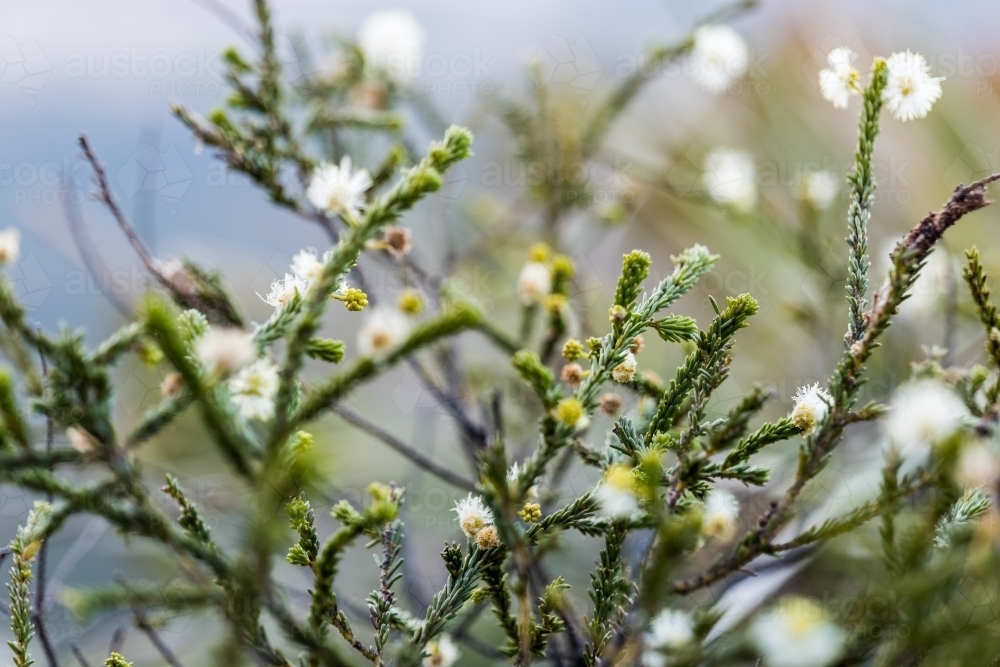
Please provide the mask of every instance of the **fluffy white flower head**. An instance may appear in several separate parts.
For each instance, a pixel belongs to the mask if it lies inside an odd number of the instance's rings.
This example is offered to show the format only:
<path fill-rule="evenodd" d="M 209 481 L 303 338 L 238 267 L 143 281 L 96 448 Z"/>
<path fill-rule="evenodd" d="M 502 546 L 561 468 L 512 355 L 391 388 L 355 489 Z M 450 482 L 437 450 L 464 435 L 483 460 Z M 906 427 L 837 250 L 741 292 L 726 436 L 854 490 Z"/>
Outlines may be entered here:
<path fill-rule="evenodd" d="M 717 147 L 706 155 L 703 168 L 702 184 L 712 199 L 719 204 L 736 207 L 741 210 L 751 210 L 757 202 L 756 170 L 753 160 L 749 154 L 724 147 Z"/>
<path fill-rule="evenodd" d="M 732 494 L 724 490 L 716 489 L 706 499 L 702 516 L 701 533 L 705 538 L 716 538 L 726 543 L 734 537 L 739 516 L 739 502 Z"/>
<path fill-rule="evenodd" d="M 274 400 L 279 384 L 279 372 L 277 366 L 267 358 L 262 358 L 239 371 L 229 382 L 229 388 L 232 400 L 243 417 L 248 420 L 256 419 L 262 421 L 270 420 L 274 415 L 275 407 Z"/>
<path fill-rule="evenodd" d="M 628 352 L 623 361 L 612 369 L 612 376 L 615 381 L 621 383 L 626 383 L 631 382 L 635 374 L 637 367 L 637 362 L 633 352 Z"/>
<path fill-rule="evenodd" d="M 423 667 L 451 667 L 457 660 L 460 654 L 457 646 L 450 636 L 445 634 L 427 644 L 424 649 L 427 654 L 423 659 L 422 663 Z"/>
<path fill-rule="evenodd" d="M 295 277 L 305 282 L 309 288 L 318 282 L 321 276 L 324 264 L 329 259 L 331 252 L 324 253 L 323 258 L 318 258 L 315 250 L 310 248 L 299 251 L 292 259 L 291 269 Z"/>
<path fill-rule="evenodd" d="M 524 305 L 530 305 L 539 301 L 550 294 L 552 287 L 552 274 L 548 267 L 540 262 L 528 262 L 523 267 L 519 276 L 517 287 L 518 296 Z"/>
<path fill-rule="evenodd" d="M 491 510 L 485 506 L 480 496 L 475 496 L 470 493 L 467 497 L 459 501 L 454 509 L 457 514 L 460 527 L 467 537 L 474 538 L 484 528 L 493 524 L 494 520 Z"/>
<path fill-rule="evenodd" d="M 801 174 L 798 183 L 798 195 L 800 199 L 806 202 L 817 210 L 825 210 L 833 203 L 840 189 L 840 178 L 835 172 L 828 170 L 820 171 L 807 171 Z"/>
<path fill-rule="evenodd" d="M 635 488 L 635 480 L 630 468 L 623 464 L 615 464 L 607 470 L 601 482 L 596 488 L 595 493 L 604 514 L 611 517 L 631 517 L 640 508 Z"/>
<path fill-rule="evenodd" d="M 693 624 L 689 614 L 679 610 L 665 609 L 656 615 L 650 623 L 650 628 L 645 637 L 646 642 L 648 646 L 663 649 L 674 649 L 679 648 L 691 642 L 694 638 Z"/>
<path fill-rule="evenodd" d="M 20 233 L 18 229 L 14 228 L 9 228 L 0 231 L 0 265 L 17 262 L 20 250 Z"/>
<path fill-rule="evenodd" d="M 242 330 L 234 328 L 211 328 L 195 343 L 195 353 L 200 362 L 212 373 L 227 375 L 235 372 L 251 363 L 257 356 L 256 347 L 248 334 Z"/>
<path fill-rule="evenodd" d="M 860 75 L 853 65 L 856 55 L 849 48 L 841 47 L 831 51 L 827 56 L 828 66 L 819 72 L 819 83 L 822 96 L 833 104 L 836 109 L 843 109 L 847 107 L 850 96 L 861 92 Z"/>
<path fill-rule="evenodd" d="M 814 431 L 816 424 L 823 420 L 828 413 L 833 400 L 829 393 L 817 383 L 809 386 L 800 387 L 793 398 L 794 406 L 791 415 L 791 419 L 796 426 L 802 429 L 804 435 L 809 435 Z"/>
<path fill-rule="evenodd" d="M 323 162 L 314 172 L 306 192 L 306 196 L 312 204 L 329 215 L 344 214 L 356 218 L 365 205 L 364 194 L 373 183 L 366 169 L 353 171 L 350 156 L 344 156 L 339 165 Z"/>
<path fill-rule="evenodd" d="M 887 106 L 897 120 L 906 121 L 925 117 L 941 94 L 941 81 L 945 78 L 930 76 L 930 67 L 922 55 L 913 53 L 908 50 L 904 52 L 893 53 L 886 61 L 888 76 L 887 84 L 883 94 Z"/>
<path fill-rule="evenodd" d="M 266 297 L 262 297 L 266 303 L 276 308 L 284 307 L 296 294 L 302 295 L 306 292 L 307 284 L 295 275 L 285 273 L 284 278 L 272 282 L 270 291 Z"/>
<path fill-rule="evenodd" d="M 394 9 L 374 12 L 364 20 L 357 33 L 357 42 L 371 67 L 384 74 L 397 83 L 406 83 L 420 72 L 424 41 L 424 33 L 420 25 L 412 14 L 404 9 Z"/>
<path fill-rule="evenodd" d="M 409 333 L 411 328 L 411 321 L 405 314 L 395 308 L 385 307 L 380 307 L 374 309 L 359 331 L 358 336 L 358 350 L 361 355 L 378 358 L 383 357 L 402 343 Z"/>
<path fill-rule="evenodd" d="M 935 380 L 919 380 L 898 390 L 890 406 L 889 413 L 884 423 L 889 438 L 902 452 L 916 454 L 953 435 L 960 430 L 969 413 L 966 406 L 956 393 Z"/>
<path fill-rule="evenodd" d="M 749 53 L 747 45 L 740 35 L 731 28 L 721 25 L 708 25 L 697 29 L 694 34 L 694 44 L 692 48 L 689 64 L 692 77 L 705 89 L 714 93 L 723 93 L 733 81 L 740 78 L 746 73 L 749 62 Z"/>
<path fill-rule="evenodd" d="M 776 607 L 758 616 L 748 629 L 751 638 L 761 652 L 765 664 L 771 667 L 824 667 L 832 663 L 841 653 L 844 637 L 842 629 L 825 619 L 823 609 L 816 603 L 808 599 L 796 597 L 784 597 Z"/>

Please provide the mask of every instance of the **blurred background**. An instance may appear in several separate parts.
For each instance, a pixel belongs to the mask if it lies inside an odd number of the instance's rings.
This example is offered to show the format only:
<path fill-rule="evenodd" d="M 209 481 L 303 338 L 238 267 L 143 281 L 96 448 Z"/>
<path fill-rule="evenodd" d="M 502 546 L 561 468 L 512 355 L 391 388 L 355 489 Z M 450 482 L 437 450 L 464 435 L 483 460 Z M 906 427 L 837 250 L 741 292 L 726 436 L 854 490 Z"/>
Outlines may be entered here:
<path fill-rule="evenodd" d="M 881 284 L 888 249 L 928 211 L 940 207 L 955 186 L 1000 169 L 1000 55 L 995 46 L 1000 4 L 992 2 L 766 0 L 730 23 L 750 46 L 749 72 L 720 95 L 704 91 L 677 65 L 658 74 L 620 117 L 586 172 L 595 200 L 565 219 L 559 245 L 578 267 L 571 298 L 576 336 L 603 334 L 622 252 L 641 247 L 652 254 L 656 280 L 670 272 L 669 256 L 698 241 L 722 256 L 715 270 L 678 308 L 705 326 L 713 313 L 709 299 L 750 292 L 762 310 L 738 340 L 732 378 L 718 393 L 711 412 L 717 415 L 758 381 L 778 391 L 769 415 L 786 413 L 797 386 L 825 379 L 839 353 L 846 321 L 844 176 L 853 162 L 857 105 L 837 111 L 819 95 L 817 76 L 830 49 L 849 45 L 864 72 L 873 57 L 909 48 L 924 55 L 943 83 L 944 95 L 925 120 L 902 124 L 886 116 L 876 152 L 877 201 L 870 229 L 874 288 Z M 245 176 L 227 171 L 168 111 L 173 101 L 205 114 L 227 97 L 219 54 L 232 44 L 252 54 L 250 7 L 234 0 L 5 2 L 0 36 L 0 227 L 17 226 L 23 237 L 21 260 L 8 269 L 32 315 L 44 328 L 83 327 L 91 344 L 113 331 L 148 285 L 142 266 L 106 211 L 90 199 L 91 174 L 75 142 L 85 132 L 103 159 L 120 201 L 158 257 L 187 257 L 219 269 L 250 318 L 262 322 L 272 311 L 260 298 L 300 249 L 328 244 L 320 229 L 275 206 Z M 414 232 L 415 256 L 431 269 L 429 280 L 444 281 L 477 301 L 512 333 L 517 327 L 516 281 L 529 245 L 539 239 L 538 207 L 524 196 L 526 178 L 511 133 L 497 114 L 505 102 L 529 99 L 531 62 L 567 118 L 588 115 L 621 78 L 640 66 L 647 45 L 680 41 L 713 8 L 707 4 L 638 0 L 626 4 L 603 2 L 328 2 L 277 0 L 273 5 L 285 67 L 306 77 L 337 66 L 332 54 L 375 9 L 407 8 L 425 32 L 423 67 L 404 93 L 407 141 L 420 148 L 452 122 L 476 132 L 475 157 L 448 173 L 445 187 L 403 220 Z M 981 335 L 961 280 L 961 253 L 975 242 L 989 271 L 1000 271 L 999 209 L 986 209 L 951 230 L 873 365 L 876 371 L 864 398 L 883 401 L 909 374 L 908 362 L 931 354 L 964 365 L 982 358 Z M 464 492 L 427 478 L 390 449 L 334 416 L 314 428 L 329 498 L 314 501 L 319 517 L 336 498 L 359 499 L 369 480 L 394 481 L 408 487 L 407 597 L 418 610 L 446 577 L 438 555 L 443 540 L 457 538 L 451 507 Z M 148 545 L 124 543 L 99 519 L 76 519 L 56 539 L 50 559 L 51 600 L 66 587 L 112 582 L 116 577 L 169 584 L 178 566 Z M 221 536 L 261 504 L 242 490 L 202 441 L 195 420 L 185 420 L 138 454 L 150 479 L 175 472 Z M 462 467 L 454 423 L 408 368 L 402 367 L 354 395 L 348 406 L 448 464 Z M 470 406 L 490 389 L 500 389 L 507 402 L 515 457 L 530 451 L 536 411 L 503 357 L 469 334 L 460 340 L 462 369 L 471 380 Z M 861 471 L 880 458 L 878 430 L 860 427 L 812 492 L 813 517 L 869 498 L 876 489 Z M 75 643 L 96 662 L 119 627 L 132 627 L 133 610 L 81 621 L 56 602 L 45 613 L 62 653 Z M 744 207 L 718 206 L 702 186 L 705 156 L 717 148 L 749 156 L 756 201 Z M 120 370 L 119 418 L 126 426 L 159 400 L 160 375 L 130 358 Z M 213 618 L 190 617 L 165 623 L 161 631 L 187 665 L 208 664 Z M 360 548 L 347 561 L 341 594 L 361 619 L 377 573 Z M 598 548 L 584 540 L 564 560 L 577 607 L 586 608 L 586 576 Z M 75 205 L 106 266 L 97 275 L 87 269 L 67 224 L 66 201 Z M 7 543 L 32 502 L 28 494 L 6 487 L 0 490 L 0 543 Z M 639 367 L 670 378 L 684 351 L 650 340 Z M 803 174 L 832 172 L 840 190 L 821 206 L 803 196 Z M 124 637 L 128 657 L 145 666 L 163 659 L 134 629 Z M 402 288 L 397 274 L 373 269 L 365 275 L 376 296 L 391 297 Z M 594 485 L 594 472 L 573 469 L 560 493 L 577 495 Z M 794 460 L 794 448 L 762 456 L 780 482 Z M 358 320 L 340 317 L 327 325 L 353 351 Z M 748 523 L 760 512 L 769 492 L 739 490 Z M 448 235 L 466 258 L 441 273 Z M 291 589 L 305 589 L 303 573 L 289 569 L 280 576 Z M 602 446 L 606 422 L 592 428 L 589 445 Z M 498 638 L 486 614 L 481 637 Z M 463 649 L 467 665 L 482 659 L 473 649 Z"/>

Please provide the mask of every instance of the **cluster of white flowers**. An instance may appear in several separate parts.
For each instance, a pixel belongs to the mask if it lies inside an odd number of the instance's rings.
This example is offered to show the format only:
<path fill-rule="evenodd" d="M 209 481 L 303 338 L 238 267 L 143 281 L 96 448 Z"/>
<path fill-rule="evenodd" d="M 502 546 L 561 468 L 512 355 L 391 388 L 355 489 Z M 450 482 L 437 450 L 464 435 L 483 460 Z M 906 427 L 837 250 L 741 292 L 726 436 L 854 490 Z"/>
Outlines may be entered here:
<path fill-rule="evenodd" d="M 499 546 L 500 542 L 493 515 L 491 510 L 485 506 L 480 496 L 475 496 L 470 493 L 467 497 L 459 501 L 454 509 L 457 514 L 460 528 L 467 537 L 474 540 L 479 547 L 484 549 Z"/>
<path fill-rule="evenodd" d="M 405 84 L 420 73 L 424 42 L 424 32 L 420 25 L 412 14 L 404 8 L 374 12 L 366 18 L 357 31 L 356 40 L 359 47 L 364 54 L 368 66 L 373 70 L 386 76 L 391 80 L 399 84 Z"/>
<path fill-rule="evenodd" d="M 740 78 L 746 73 L 749 63 L 749 52 L 746 43 L 738 33 L 728 26 L 718 25 L 706 25 L 697 29 L 693 36 L 694 40 L 688 64 L 692 76 L 704 89 L 713 93 L 724 93 L 732 82 Z"/>
<path fill-rule="evenodd" d="M 840 190 L 840 179 L 838 174 L 830 170 L 810 171 L 801 173 L 797 182 L 798 187 L 797 194 L 799 198 L 817 210 L 826 210 L 833 202 Z"/>
<path fill-rule="evenodd" d="M 16 228 L 8 228 L 0 231 L 0 265 L 18 262 L 20 254 L 20 231 Z"/>
<path fill-rule="evenodd" d="M 243 369 L 232 378 L 228 384 L 232 401 L 244 418 L 249 420 L 254 419 L 262 421 L 270 420 L 274 416 L 275 406 L 274 400 L 279 386 L 279 372 L 277 366 L 267 358 L 262 358 Z"/>
<path fill-rule="evenodd" d="M 353 170 L 351 158 L 345 155 L 339 165 L 325 162 L 313 172 L 310 183 L 306 191 L 306 196 L 313 205 L 330 216 L 340 214 L 352 219 L 358 217 L 365 206 L 365 194 L 372 185 L 372 179 L 366 169 Z"/>
<path fill-rule="evenodd" d="M 817 424 L 826 418 L 833 401 L 831 395 L 817 384 L 799 388 L 793 398 L 794 404 L 791 416 L 793 423 L 802 430 L 804 435 L 809 435 L 814 431 Z"/>
<path fill-rule="evenodd" d="M 764 663 L 770 667 L 824 667 L 830 664 L 841 654 L 844 640 L 844 631 L 826 619 L 822 607 L 811 600 L 797 597 L 787 597 L 782 599 L 776 607 L 759 615 L 750 626 L 750 637 L 762 654 Z"/>
<path fill-rule="evenodd" d="M 615 464 L 608 468 L 602 480 L 595 490 L 595 495 L 601 506 L 602 513 L 607 516 L 624 518 L 633 516 L 639 510 L 639 501 L 636 493 L 635 480 L 631 469 L 623 464 Z"/>
<path fill-rule="evenodd" d="M 702 185 L 709 195 L 716 203 L 746 211 L 751 210 L 757 202 L 756 169 L 753 159 L 748 153 L 718 146 L 705 155 L 701 180 Z"/>
<path fill-rule="evenodd" d="M 633 352 L 628 352 L 622 362 L 615 366 L 612 370 L 612 376 L 615 381 L 621 383 L 626 383 L 631 382 L 634 377 L 637 367 L 637 362 Z"/>
<path fill-rule="evenodd" d="M 907 121 L 925 117 L 941 95 L 941 82 L 944 78 L 931 76 L 930 67 L 923 56 L 907 51 L 894 53 L 886 60 L 887 80 L 883 95 L 883 99 L 888 109 L 898 120 Z M 846 108 L 851 95 L 861 94 L 860 72 L 852 65 L 856 56 L 848 47 L 833 49 L 828 55 L 828 67 L 819 72 L 820 93 L 838 109 Z"/>
<path fill-rule="evenodd" d="M 204 367 L 212 374 L 228 376 L 245 367 L 257 358 L 257 352 L 256 345 L 245 331 L 235 328 L 210 328 L 205 334 L 198 338 L 195 344 L 195 355 Z"/>
<path fill-rule="evenodd" d="M 380 306 L 374 308 L 363 324 L 358 334 L 358 352 L 363 356 L 377 358 L 383 358 L 402 343 L 409 334 L 412 328 L 411 320 L 407 315 L 396 308 L 387 306 Z"/>
<path fill-rule="evenodd" d="M 332 251 L 328 251 L 319 259 L 316 250 L 310 248 L 299 251 L 293 258 L 291 266 L 291 273 L 286 273 L 284 278 L 272 282 L 269 294 L 263 298 L 265 302 L 276 308 L 284 307 L 295 294 L 302 296 L 314 285 L 318 283 L 325 263 L 329 258 Z"/>
<path fill-rule="evenodd" d="M 680 610 L 665 609 L 656 615 L 651 621 L 649 630 L 644 637 L 647 650 L 643 653 L 642 660 L 643 667 L 664 667 L 667 663 L 666 653 L 680 649 L 690 644 L 694 639 L 694 628 L 690 615 Z"/>
<path fill-rule="evenodd" d="M 524 265 L 519 276 L 517 287 L 517 292 L 520 299 L 525 305 L 530 305 L 538 302 L 551 293 L 553 280 L 551 270 L 542 262 L 531 261 Z"/>
<path fill-rule="evenodd" d="M 450 635 L 442 635 L 438 639 L 430 641 L 424 648 L 425 655 L 422 662 L 423 667 L 451 667 L 457 660 L 461 656 L 457 646 Z"/>
<path fill-rule="evenodd" d="M 884 424 L 889 439 L 902 453 L 916 456 L 924 454 L 932 446 L 954 435 L 962 428 L 969 416 L 969 409 L 956 393 L 941 383 L 930 379 L 917 381 L 900 388 L 894 397 Z"/>
<path fill-rule="evenodd" d="M 707 538 L 714 538 L 723 542 L 728 542 L 734 537 L 739 517 L 739 503 L 733 494 L 721 489 L 715 489 L 706 499 L 702 515 L 701 530 L 701 535 Z"/>

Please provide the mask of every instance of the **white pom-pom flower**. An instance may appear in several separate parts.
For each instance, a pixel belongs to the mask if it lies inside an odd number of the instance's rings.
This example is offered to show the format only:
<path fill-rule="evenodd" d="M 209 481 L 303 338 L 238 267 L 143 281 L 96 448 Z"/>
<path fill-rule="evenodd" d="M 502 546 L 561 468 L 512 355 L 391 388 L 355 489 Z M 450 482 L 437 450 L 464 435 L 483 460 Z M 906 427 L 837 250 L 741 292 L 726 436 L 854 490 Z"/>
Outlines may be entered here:
<path fill-rule="evenodd" d="M 405 314 L 394 308 L 380 307 L 373 310 L 358 333 L 358 352 L 363 356 L 378 358 L 383 357 L 402 343 L 409 334 L 412 326 L 411 321 Z"/>
<path fill-rule="evenodd" d="M 0 265 L 5 264 L 13 263 L 18 261 L 20 252 L 20 233 L 18 229 L 14 228 L 9 228 L 0 231 Z"/>
<path fill-rule="evenodd" d="M 822 96 L 833 104 L 836 109 L 843 109 L 847 107 L 850 96 L 861 92 L 860 75 L 853 65 L 856 55 L 848 48 L 842 47 L 833 50 L 827 55 L 828 67 L 821 70 L 819 74 L 819 83 Z"/>
<path fill-rule="evenodd" d="M 911 383 L 898 390 L 891 403 L 889 413 L 883 423 L 890 441 L 898 447 L 903 454 L 921 454 L 935 444 L 955 435 L 963 426 L 969 415 L 968 407 L 955 392 L 937 381 L 927 379 Z"/>
<path fill-rule="evenodd" d="M 450 667 L 456 662 L 460 655 L 457 645 L 448 634 L 441 636 L 437 639 L 430 642 L 426 645 L 424 650 L 426 654 L 422 662 L 423 667 Z"/>
<path fill-rule="evenodd" d="M 639 503 L 636 493 L 635 480 L 630 468 L 623 464 L 615 464 L 608 469 L 594 493 L 601 506 L 602 513 L 607 516 L 614 517 L 631 517 L 639 510 Z"/>
<path fill-rule="evenodd" d="M 517 287 L 518 296 L 524 305 L 530 305 L 539 301 L 550 294 L 552 287 L 552 274 L 548 267 L 540 262 L 528 262 L 523 267 L 519 276 Z"/>
<path fill-rule="evenodd" d="M 470 493 L 467 497 L 459 501 L 454 509 L 458 516 L 459 526 L 468 538 L 475 538 L 480 531 L 494 523 L 494 519 L 491 510 L 486 507 L 480 496 L 475 496 Z"/>
<path fill-rule="evenodd" d="M 735 534 L 739 516 L 739 503 L 734 495 L 724 490 L 716 489 L 706 499 L 702 515 L 701 534 L 707 538 L 715 538 L 724 542 L 731 540 Z"/>
<path fill-rule="evenodd" d="M 307 283 L 297 276 L 285 273 L 284 278 L 272 282 L 270 291 L 266 297 L 262 297 L 265 302 L 276 308 L 282 308 L 297 294 L 301 296 L 304 294 L 307 288 Z"/>
<path fill-rule="evenodd" d="M 793 398 L 794 404 L 791 415 L 791 419 L 795 425 L 801 429 L 804 435 L 809 435 L 814 431 L 817 424 L 826 418 L 833 400 L 830 394 L 817 384 L 799 388 Z"/>
<path fill-rule="evenodd" d="M 322 273 L 323 267 L 330 257 L 332 251 L 328 251 L 323 254 L 321 258 L 317 256 L 316 249 L 308 248 L 298 252 L 293 258 L 291 266 L 291 270 L 296 277 L 303 281 L 310 287 L 317 283 L 321 277 Z"/>
<path fill-rule="evenodd" d="M 728 206 L 733 206 L 744 211 L 752 209 L 757 201 L 756 170 L 753 160 L 749 154 L 724 147 L 718 147 L 709 152 L 705 157 L 702 178 L 702 184 L 710 197 L 717 203 Z"/>
<path fill-rule="evenodd" d="M 244 419 L 265 421 L 269 420 L 274 416 L 275 406 L 274 400 L 279 384 L 279 372 L 277 366 L 267 358 L 262 358 L 238 372 L 229 382 L 230 397 Z"/>
<path fill-rule="evenodd" d="M 931 77 L 930 68 L 923 56 L 907 51 L 892 54 L 886 61 L 888 78 L 883 96 L 888 109 L 898 120 L 907 121 L 925 117 L 935 103 L 941 96 L 941 82 L 945 77 Z"/>
<path fill-rule="evenodd" d="M 423 55 L 424 37 L 423 29 L 413 15 L 405 9 L 394 9 L 375 12 L 368 16 L 359 28 L 357 34 L 357 42 L 371 68 L 385 75 L 397 83 L 406 83 L 419 74 Z"/>
<path fill-rule="evenodd" d="M 714 93 L 724 93 L 731 83 L 744 75 L 748 69 L 749 59 L 748 47 L 740 35 L 730 27 L 719 25 L 707 25 L 697 29 L 694 34 L 694 41 L 689 61 L 691 76 L 705 89 Z"/>
<path fill-rule="evenodd" d="M 765 664 L 771 667 L 824 667 L 830 664 L 841 654 L 845 632 L 825 618 L 823 608 L 812 600 L 796 597 L 786 597 L 774 608 L 759 615 L 749 627 L 750 637 L 760 651 Z"/>
<path fill-rule="evenodd" d="M 626 383 L 631 382 L 634 377 L 637 367 L 637 362 L 633 352 L 628 352 L 622 362 L 615 366 L 612 370 L 612 376 L 615 381 L 621 383 Z"/>
<path fill-rule="evenodd" d="M 350 156 L 344 156 L 339 165 L 325 162 L 315 169 L 305 195 L 312 204 L 329 215 L 343 214 L 352 217 L 357 217 L 365 205 L 365 193 L 372 184 L 371 178 L 366 169 L 353 170 Z"/>
<path fill-rule="evenodd" d="M 228 375 L 237 371 L 251 363 L 257 356 L 256 346 L 249 335 L 242 330 L 234 328 L 212 328 L 197 340 L 195 344 L 195 355 L 206 369 L 211 373 L 215 374 Z"/>
<path fill-rule="evenodd" d="M 690 644 L 694 639 L 694 628 L 690 615 L 680 610 L 665 609 L 656 615 L 650 623 L 649 631 L 644 636 L 647 649 L 643 654 L 642 661 L 643 667 L 662 667 L 667 664 L 666 653 L 682 648 Z"/>

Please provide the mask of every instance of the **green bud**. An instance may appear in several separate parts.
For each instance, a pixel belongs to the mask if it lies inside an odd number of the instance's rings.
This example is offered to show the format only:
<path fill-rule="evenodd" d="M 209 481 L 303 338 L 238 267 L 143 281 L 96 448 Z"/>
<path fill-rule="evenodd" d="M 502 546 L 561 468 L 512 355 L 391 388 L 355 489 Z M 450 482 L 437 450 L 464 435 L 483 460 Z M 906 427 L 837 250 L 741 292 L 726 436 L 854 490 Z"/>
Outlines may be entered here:
<path fill-rule="evenodd" d="M 341 341 L 322 338 L 313 338 L 308 341 L 305 350 L 306 354 L 310 357 L 331 363 L 338 363 L 343 360 L 345 352 L 345 344 Z"/>

